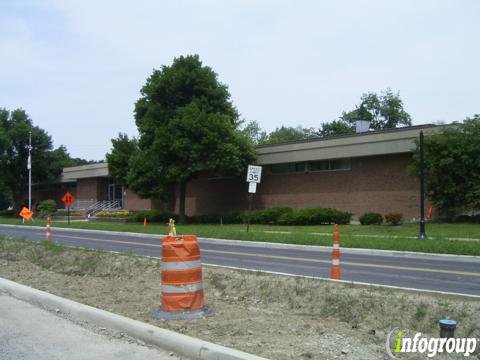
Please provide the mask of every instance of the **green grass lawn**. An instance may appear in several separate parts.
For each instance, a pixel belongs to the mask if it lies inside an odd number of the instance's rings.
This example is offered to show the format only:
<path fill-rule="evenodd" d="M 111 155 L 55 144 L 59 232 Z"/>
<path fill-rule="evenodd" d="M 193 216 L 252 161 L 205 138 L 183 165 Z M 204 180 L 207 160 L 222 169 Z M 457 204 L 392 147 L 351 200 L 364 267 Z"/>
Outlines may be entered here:
<path fill-rule="evenodd" d="M 374 226 L 346 225 L 340 226 L 341 240 L 341 247 L 408 251 L 451 254 L 480 255 L 480 224 L 426 224 L 426 231 L 428 238 L 425 242 L 417 240 L 418 232 L 418 224 L 409 224 L 398 226 Z M 250 232 L 246 233 L 246 225 L 214 225 L 197 224 L 193 225 L 177 225 L 178 234 L 194 234 L 200 237 L 211 237 L 215 238 L 299 244 L 331 246 L 333 226 L 326 225 L 318 226 L 283 226 L 251 225 Z M 53 222 L 52 227 L 64 227 L 158 234 L 166 234 L 167 228 L 164 224 L 150 224 L 145 228 L 143 224 L 129 223 L 105 223 L 73 222 L 69 225 L 65 222 Z M 13 224 L 21 224 L 21 220 L 9 218 L 0 218 L 0 223 Z M 43 226 L 45 221 L 35 220 L 37 221 L 25 223 L 29 225 Z"/>

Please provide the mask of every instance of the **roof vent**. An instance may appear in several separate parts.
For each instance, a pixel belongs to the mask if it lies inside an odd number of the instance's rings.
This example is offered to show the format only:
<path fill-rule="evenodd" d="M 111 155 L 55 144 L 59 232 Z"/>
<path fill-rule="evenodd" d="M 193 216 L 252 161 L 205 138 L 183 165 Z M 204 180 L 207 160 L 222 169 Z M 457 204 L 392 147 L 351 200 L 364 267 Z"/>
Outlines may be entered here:
<path fill-rule="evenodd" d="M 357 134 L 361 133 L 368 132 L 370 127 L 370 121 L 358 120 L 355 122 L 356 128 L 356 132 Z"/>

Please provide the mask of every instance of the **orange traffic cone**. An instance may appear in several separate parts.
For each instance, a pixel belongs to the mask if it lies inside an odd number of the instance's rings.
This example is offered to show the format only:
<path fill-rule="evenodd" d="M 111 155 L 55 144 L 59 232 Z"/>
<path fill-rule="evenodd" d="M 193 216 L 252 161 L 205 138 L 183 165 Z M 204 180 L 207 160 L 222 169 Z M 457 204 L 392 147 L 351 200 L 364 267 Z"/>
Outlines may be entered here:
<path fill-rule="evenodd" d="M 334 228 L 333 239 L 332 259 L 331 274 L 331 279 L 336 280 L 340 280 L 340 237 L 339 228 L 338 224 L 335 224 Z"/>
<path fill-rule="evenodd" d="M 49 216 L 47 216 L 46 223 L 46 230 L 45 239 L 46 241 L 50 241 L 51 239 L 51 217 Z"/>
<path fill-rule="evenodd" d="M 146 227 L 148 223 L 147 224 L 147 219 L 148 218 L 144 217 L 144 223 L 143 221 L 144 227 Z"/>

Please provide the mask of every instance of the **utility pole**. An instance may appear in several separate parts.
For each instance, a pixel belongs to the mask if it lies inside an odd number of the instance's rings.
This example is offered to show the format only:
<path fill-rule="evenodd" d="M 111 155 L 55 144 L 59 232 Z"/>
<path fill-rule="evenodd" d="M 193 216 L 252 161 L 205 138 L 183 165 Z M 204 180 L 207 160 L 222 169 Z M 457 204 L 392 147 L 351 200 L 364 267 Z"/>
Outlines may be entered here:
<path fill-rule="evenodd" d="M 28 159 L 27 163 L 28 175 L 28 207 L 30 211 L 32 210 L 31 207 L 31 151 L 33 148 L 31 144 L 31 139 L 32 135 L 30 130 L 29 135 L 29 145 L 27 146 L 28 152 Z"/>
<path fill-rule="evenodd" d="M 419 240 L 426 240 L 427 236 L 425 232 L 425 215 L 424 210 L 425 206 L 424 201 L 425 201 L 424 190 L 424 136 L 423 131 L 420 131 L 420 144 L 419 142 L 420 152 L 420 223 L 419 236 Z"/>

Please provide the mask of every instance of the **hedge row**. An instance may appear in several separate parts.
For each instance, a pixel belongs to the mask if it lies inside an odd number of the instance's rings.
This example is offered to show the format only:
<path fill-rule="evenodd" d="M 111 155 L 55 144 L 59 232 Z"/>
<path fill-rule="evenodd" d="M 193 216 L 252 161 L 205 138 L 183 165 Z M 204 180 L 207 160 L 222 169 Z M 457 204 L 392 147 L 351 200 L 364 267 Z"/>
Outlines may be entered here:
<path fill-rule="evenodd" d="M 127 218 L 127 222 L 143 222 L 146 217 L 148 222 L 168 223 L 169 219 L 173 217 L 177 221 L 177 216 L 173 213 L 155 210 L 148 210 L 144 211 L 140 211 L 131 213 Z"/>
<path fill-rule="evenodd" d="M 187 222 L 197 224 L 217 224 L 221 223 L 226 224 L 235 224 L 246 223 L 249 219 L 251 224 L 293 225 L 307 225 L 330 224 L 338 223 L 339 224 L 347 224 L 351 221 L 352 214 L 334 209 L 324 208 L 293 209 L 286 207 L 275 207 L 262 210 L 258 210 L 238 212 L 231 212 L 223 214 L 212 214 L 189 217 L 187 217 Z M 149 222 L 168 222 L 169 218 L 179 219 L 177 215 L 171 213 L 154 210 L 142 211 L 136 212 L 130 215 L 127 221 L 138 222 L 142 222 L 146 217 Z"/>
<path fill-rule="evenodd" d="M 398 225 L 402 224 L 403 220 L 403 213 L 394 212 L 388 213 L 383 216 L 381 214 L 373 212 L 368 212 L 360 216 L 359 220 L 361 225 L 382 225 L 384 219 L 387 224 L 392 225 Z"/>
<path fill-rule="evenodd" d="M 473 223 L 480 224 L 480 214 L 476 214 L 478 215 L 460 215 L 453 217 L 452 222 L 457 223 Z"/>

